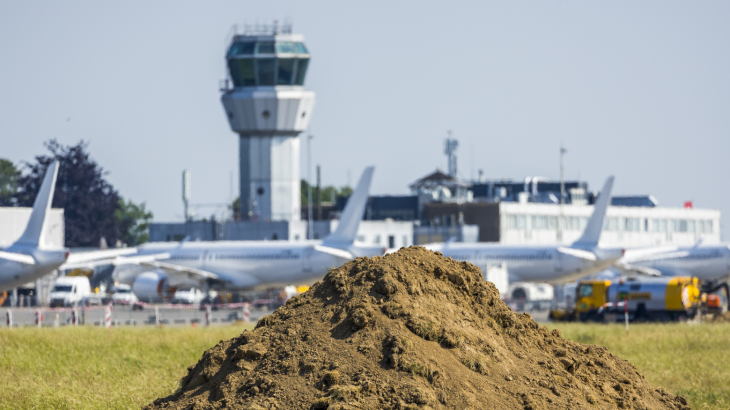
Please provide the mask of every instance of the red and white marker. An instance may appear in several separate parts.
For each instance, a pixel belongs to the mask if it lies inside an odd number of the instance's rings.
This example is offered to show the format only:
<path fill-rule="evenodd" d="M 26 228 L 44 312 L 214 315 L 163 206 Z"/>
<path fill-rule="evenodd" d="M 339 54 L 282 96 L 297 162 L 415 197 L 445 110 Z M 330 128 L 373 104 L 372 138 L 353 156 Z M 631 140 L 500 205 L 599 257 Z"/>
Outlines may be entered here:
<path fill-rule="evenodd" d="M 36 310 L 35 313 L 35 325 L 40 328 L 42 327 L 43 315 L 42 311 L 40 310 Z"/>
<path fill-rule="evenodd" d="M 11 310 L 7 310 L 6 313 L 6 323 L 8 327 L 12 328 L 13 324 L 13 317 L 12 312 Z"/>
<path fill-rule="evenodd" d="M 76 309 L 75 308 L 71 310 L 71 324 L 75 326 L 76 325 L 78 324 L 78 314 Z"/>
<path fill-rule="evenodd" d="M 106 329 L 107 328 L 111 328 L 112 324 L 112 317 L 111 312 L 112 308 L 110 304 L 105 307 L 105 316 L 104 320 Z"/>
<path fill-rule="evenodd" d="M 626 296 L 624 300 L 625 313 L 625 317 L 626 333 L 627 337 L 629 334 L 629 324 L 628 305 L 628 299 Z"/>
<path fill-rule="evenodd" d="M 251 314 L 250 313 L 249 305 L 248 303 L 244 303 L 243 306 L 243 319 L 244 323 L 249 323 Z"/>
<path fill-rule="evenodd" d="M 206 326 L 210 326 L 211 320 L 211 315 L 212 315 L 211 311 L 211 307 L 210 305 L 206 305 L 205 317 L 206 325 Z"/>

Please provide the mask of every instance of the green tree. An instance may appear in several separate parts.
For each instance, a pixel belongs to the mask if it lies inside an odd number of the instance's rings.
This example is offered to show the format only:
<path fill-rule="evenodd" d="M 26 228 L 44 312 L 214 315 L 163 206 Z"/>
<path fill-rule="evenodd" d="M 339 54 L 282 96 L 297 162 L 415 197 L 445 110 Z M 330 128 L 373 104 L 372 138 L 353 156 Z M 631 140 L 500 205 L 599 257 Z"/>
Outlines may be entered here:
<path fill-rule="evenodd" d="M 60 164 L 52 204 L 53 208 L 63 208 L 65 223 L 65 245 L 69 247 L 98 247 L 100 238 L 104 236 L 110 245 L 123 238 L 126 233 L 114 215 L 120 206 L 121 196 L 104 177 L 108 173 L 92 159 L 87 149 L 89 144 L 83 141 L 73 146 L 64 146 L 54 139 L 43 144 L 50 151 L 49 155 L 38 155 L 34 163 L 25 162 L 24 166 L 28 171 L 19 178 L 16 198 L 18 206 L 31 206 L 39 190 L 47 168 L 56 159 Z"/>
<path fill-rule="evenodd" d="M 232 211 L 233 217 L 233 219 L 237 221 L 241 219 L 240 210 L 240 196 L 233 201 L 229 207 L 229 210 Z"/>
<path fill-rule="evenodd" d="M 348 197 L 353 194 L 353 189 L 348 186 L 344 186 L 339 189 L 333 186 L 324 186 L 322 188 L 321 199 L 323 203 L 329 203 L 331 200 L 333 190 L 335 193 L 335 202 L 337 197 Z M 306 180 L 302 179 L 300 187 L 301 191 L 300 193 L 301 197 L 301 206 L 304 207 L 308 206 L 308 193 L 309 185 Z M 312 200 L 313 204 L 317 204 L 317 191 L 316 186 L 312 186 Z"/>
<path fill-rule="evenodd" d="M 131 246 L 136 246 L 148 242 L 149 238 L 149 225 L 153 217 L 152 211 L 146 211 L 146 205 L 144 202 L 140 204 L 135 204 L 130 200 L 125 201 L 122 197 L 119 202 L 119 209 L 116 210 L 115 217 L 119 224 L 122 235 L 122 241 Z"/>
<path fill-rule="evenodd" d="M 11 161 L 0 158 L 0 206 L 4 206 L 4 207 L 16 205 L 15 195 L 16 195 L 18 187 L 18 180 L 21 175 L 21 173 Z"/>

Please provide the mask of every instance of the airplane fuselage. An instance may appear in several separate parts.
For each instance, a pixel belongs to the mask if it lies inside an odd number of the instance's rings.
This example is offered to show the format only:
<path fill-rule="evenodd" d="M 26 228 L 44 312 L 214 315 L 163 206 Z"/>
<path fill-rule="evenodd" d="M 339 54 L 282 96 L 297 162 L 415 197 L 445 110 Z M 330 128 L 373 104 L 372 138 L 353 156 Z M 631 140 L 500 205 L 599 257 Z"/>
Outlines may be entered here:
<path fill-rule="evenodd" d="M 212 272 L 219 277 L 227 290 L 240 290 L 287 285 L 310 284 L 323 278 L 329 269 L 341 265 L 349 260 L 344 258 L 316 250 L 321 241 L 290 242 L 286 241 L 221 241 L 219 242 L 196 242 L 151 244 L 140 246 L 137 255 L 152 255 L 166 252 L 171 256 L 162 262 Z M 131 284 L 140 272 L 130 269 L 126 275 L 121 270 L 116 280 Z M 371 255 L 382 254 L 382 250 L 378 252 Z"/>
<path fill-rule="evenodd" d="M 627 260 L 628 265 L 644 267 L 658 270 L 664 275 L 687 275 L 707 280 L 718 279 L 724 279 L 730 277 L 730 247 L 726 245 L 712 245 L 708 246 L 684 247 L 655 254 L 651 254 Z"/>
<path fill-rule="evenodd" d="M 556 246 L 517 246 L 493 244 L 456 244 L 447 244 L 425 245 L 429 249 L 440 252 L 445 256 L 456 260 L 469 262 L 483 269 L 489 264 L 496 263 L 505 263 L 509 274 L 510 281 L 521 281 L 544 282 L 562 281 L 583 276 L 597 272 L 610 265 L 609 259 L 602 259 L 591 261 L 560 252 Z"/>
<path fill-rule="evenodd" d="M 0 258 L 0 292 L 7 291 L 24 284 L 32 282 L 42 277 L 56 269 L 64 263 L 68 254 L 65 249 L 55 250 L 25 249 L 18 247 L 11 247 L 4 251 L 32 256 L 36 264 L 28 264 Z"/>

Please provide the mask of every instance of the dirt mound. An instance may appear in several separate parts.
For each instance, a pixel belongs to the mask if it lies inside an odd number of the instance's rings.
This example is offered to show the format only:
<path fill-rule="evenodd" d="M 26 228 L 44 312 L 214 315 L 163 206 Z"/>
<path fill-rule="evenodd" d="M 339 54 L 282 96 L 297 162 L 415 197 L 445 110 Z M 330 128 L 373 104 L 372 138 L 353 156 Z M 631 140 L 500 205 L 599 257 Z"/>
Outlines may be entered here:
<path fill-rule="evenodd" d="M 259 322 L 255 330 L 219 344 L 205 352 L 197 364 L 189 367 L 178 391 L 166 398 L 158 399 L 146 408 L 205 409 L 231 408 L 252 409 L 554 409 L 614 408 L 647 409 L 687 409 L 685 399 L 649 385 L 632 364 L 611 354 L 604 347 L 584 345 L 561 338 L 561 332 L 540 326 L 527 314 L 513 314 L 501 300 L 493 283 L 484 282 L 478 267 L 453 260 L 419 247 L 412 247 L 384 257 L 359 258 L 327 273 L 324 280 Z"/>

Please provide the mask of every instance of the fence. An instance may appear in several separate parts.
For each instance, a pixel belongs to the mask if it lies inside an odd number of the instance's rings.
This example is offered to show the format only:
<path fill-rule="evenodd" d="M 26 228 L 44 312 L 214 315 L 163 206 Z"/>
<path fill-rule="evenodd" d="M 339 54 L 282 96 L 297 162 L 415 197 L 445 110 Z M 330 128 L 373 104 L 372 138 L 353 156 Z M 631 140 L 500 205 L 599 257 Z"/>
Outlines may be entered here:
<path fill-rule="evenodd" d="M 280 305 L 280 300 L 269 299 L 265 300 L 256 300 L 250 303 L 236 303 L 203 305 L 175 304 L 159 304 L 137 303 L 133 305 L 113 305 L 49 308 L 26 307 L 5 309 L 5 319 L 0 327 L 52 327 L 75 326 L 123 326 L 154 325 L 158 326 L 179 325 L 213 325 L 240 322 L 254 322 Z"/>

